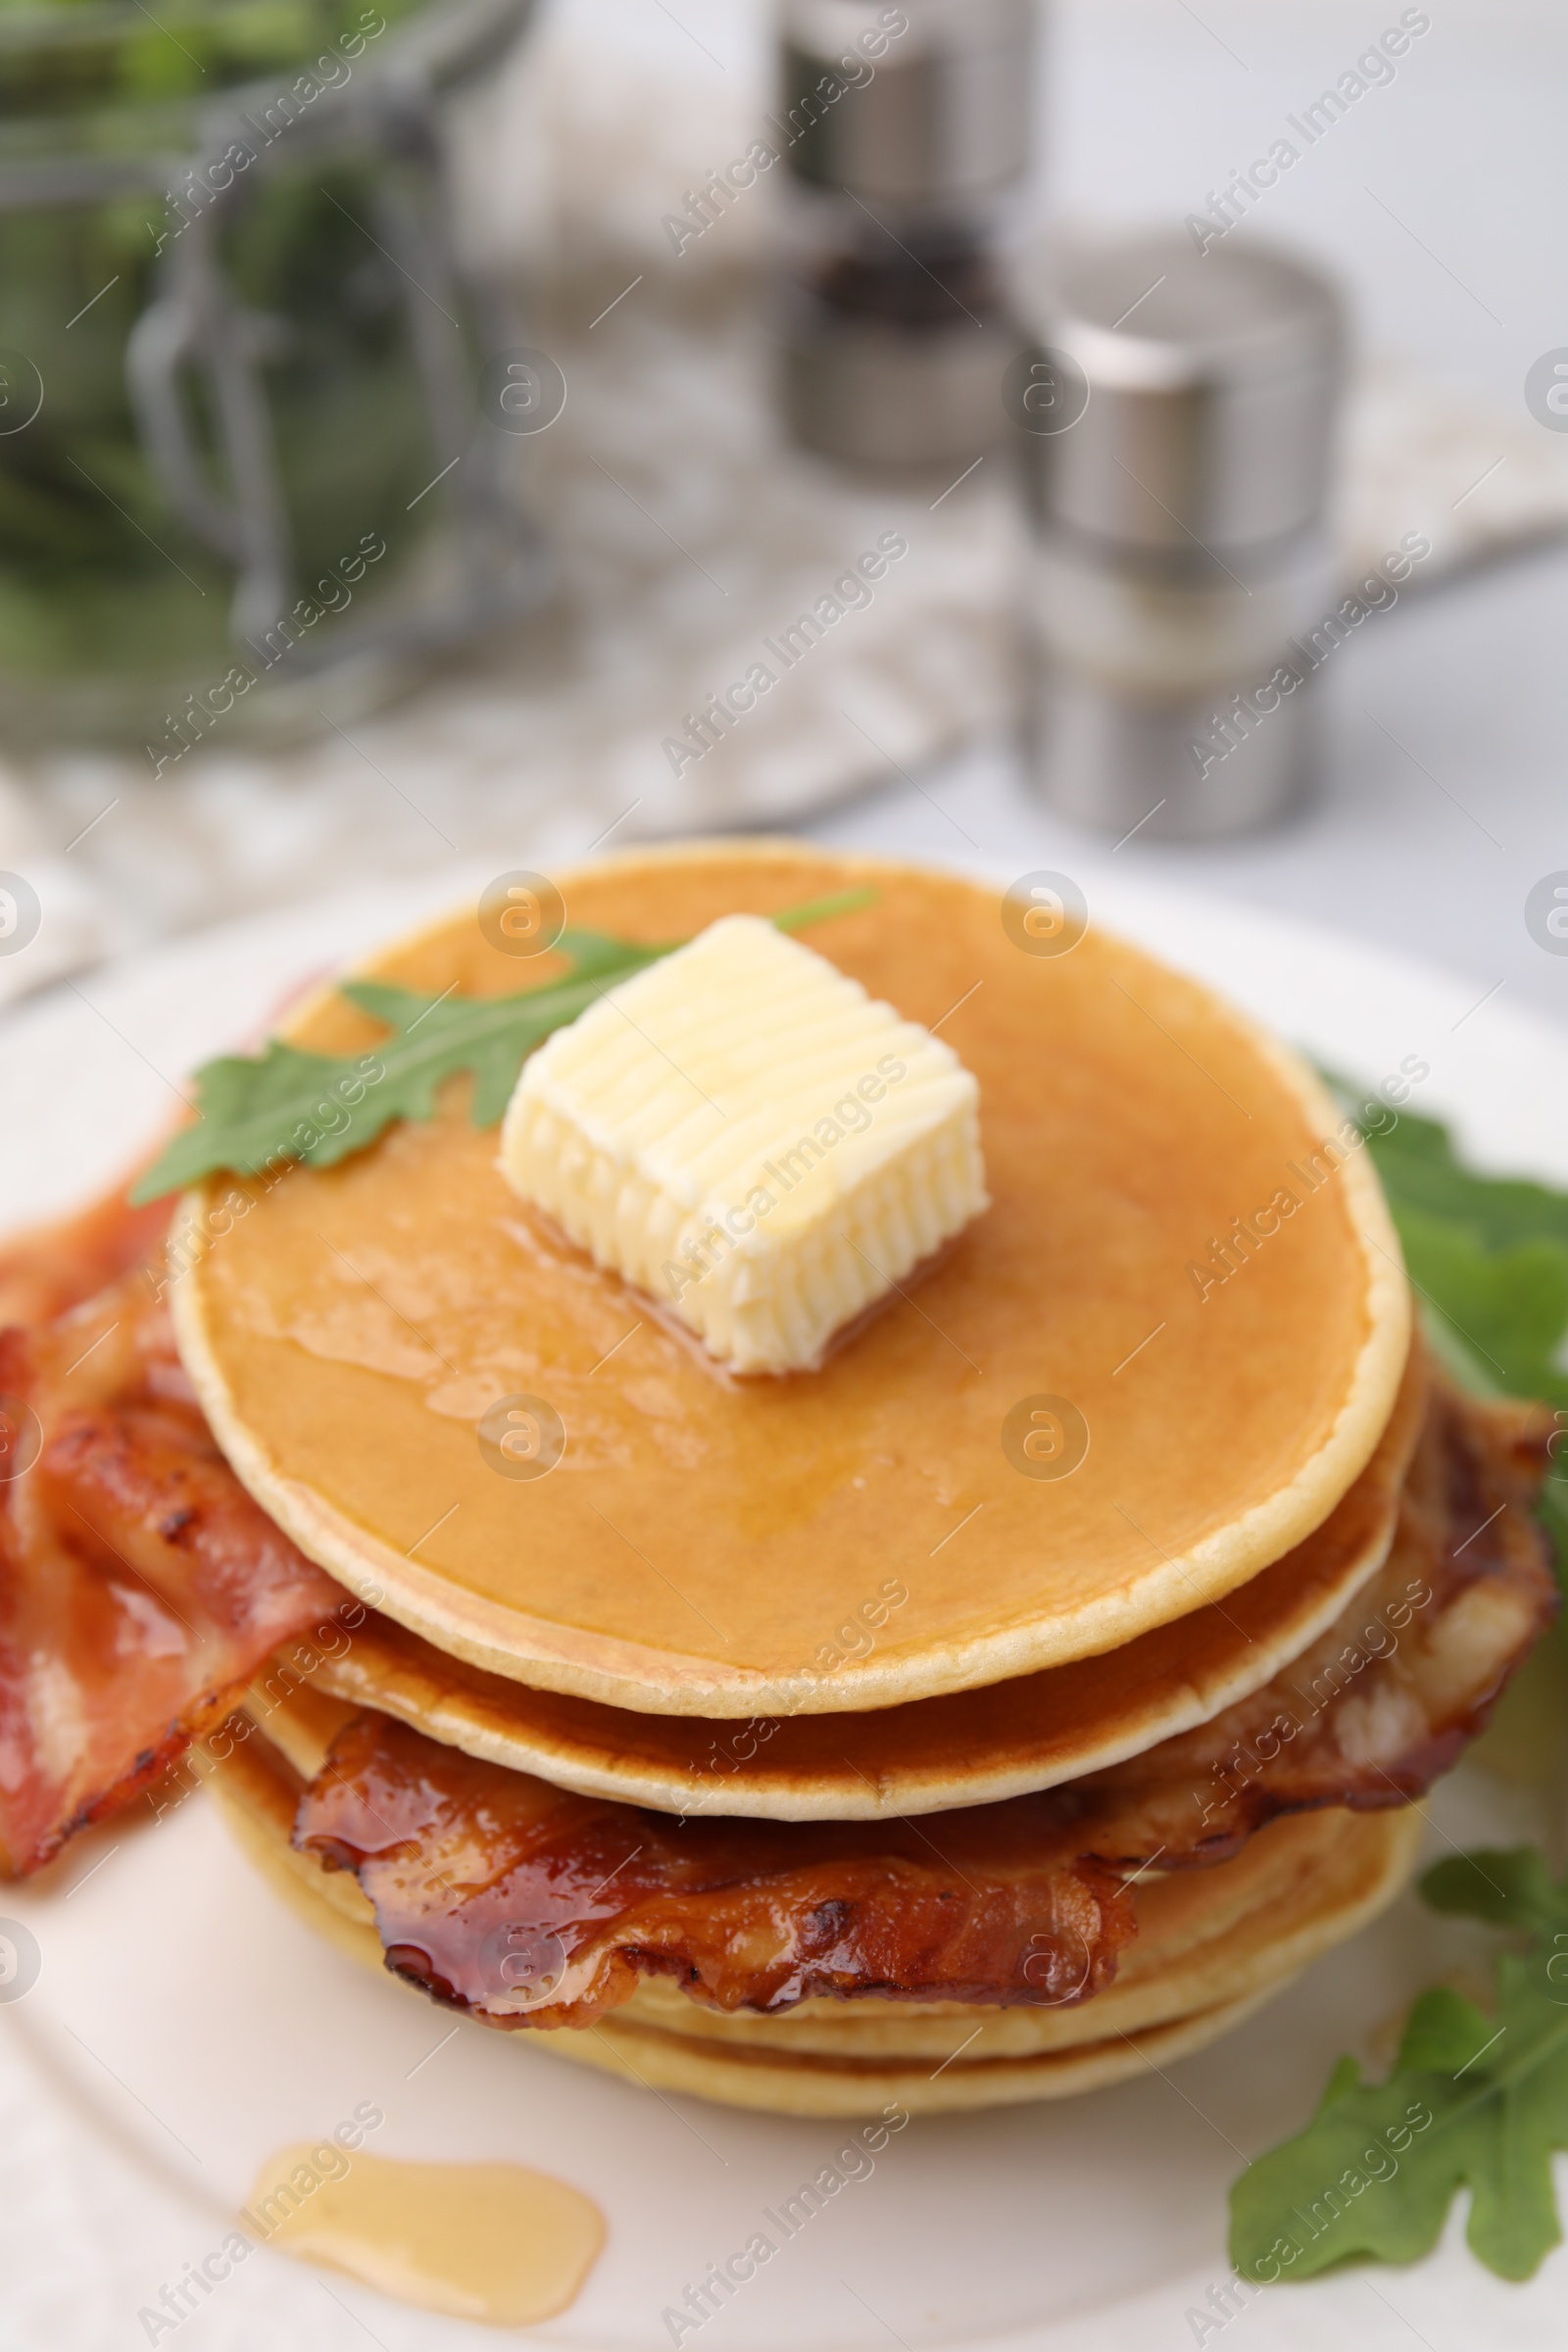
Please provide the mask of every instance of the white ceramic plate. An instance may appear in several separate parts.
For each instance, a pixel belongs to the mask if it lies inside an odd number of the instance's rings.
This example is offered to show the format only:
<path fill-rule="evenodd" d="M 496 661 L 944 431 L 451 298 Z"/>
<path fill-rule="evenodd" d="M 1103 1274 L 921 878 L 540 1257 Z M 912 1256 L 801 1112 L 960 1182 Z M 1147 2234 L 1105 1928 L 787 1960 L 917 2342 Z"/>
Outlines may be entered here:
<path fill-rule="evenodd" d="M 649 2352 L 673 2340 L 662 2313 L 845 2142 L 833 2125 L 779 2121 L 636 2091 L 448 2016 L 335 1955 L 275 1903 L 198 1795 L 162 1821 L 125 1819 L 79 1842 L 44 1883 L 4 1891 L 0 1908 L 36 1935 L 42 1970 L 26 1999 L 0 2005 L 0 2267 L 18 2342 L 77 2352 L 179 2337 L 181 2351 L 381 2344 L 385 2352 L 438 2352 L 485 2339 L 260 2251 L 172 2331 L 142 2319 L 166 2284 L 220 2243 L 263 2158 L 284 2142 L 324 2134 L 367 2099 L 385 2109 L 375 2150 L 418 2158 L 512 2158 L 558 2173 L 596 2195 L 610 2221 L 609 2247 L 576 2307 L 531 2339 L 589 2352 Z M 1487 1947 L 1475 1930 L 1435 1921 L 1412 1898 L 1211 2052 L 1110 2092 L 1070 2103 L 914 2123 L 687 2343 L 709 2352 L 869 2352 L 888 2345 L 1068 2352 L 1216 2342 L 1259 2352 L 1312 2352 L 1335 2345 L 1558 2346 L 1568 2256 L 1555 2255 L 1530 2286 L 1504 2288 L 1464 2254 L 1457 2216 L 1439 2253 L 1410 2271 L 1368 2270 L 1250 2298 L 1221 2327 L 1226 2188 L 1244 2160 L 1300 2124 L 1341 2049 L 1385 2056 L 1388 2023 L 1432 1974 Z M 0 1030 L 0 1227 L 63 1209 L 107 1180 L 168 1116 L 172 1088 L 201 1056 L 256 1031 L 293 983 L 416 918 L 449 889 L 357 895 L 188 943 L 41 1001 Z M 1412 1106 L 1453 1117 L 1476 1159 L 1568 1182 L 1568 1040 L 1446 978 L 1280 920 L 1123 886 L 1093 911 L 1217 984 L 1322 1058 L 1371 1084 L 1416 1054 L 1432 1065 Z M 1547 1801 L 1468 1770 L 1447 1784 L 1436 1807 L 1433 1844 L 1540 1835 Z"/>

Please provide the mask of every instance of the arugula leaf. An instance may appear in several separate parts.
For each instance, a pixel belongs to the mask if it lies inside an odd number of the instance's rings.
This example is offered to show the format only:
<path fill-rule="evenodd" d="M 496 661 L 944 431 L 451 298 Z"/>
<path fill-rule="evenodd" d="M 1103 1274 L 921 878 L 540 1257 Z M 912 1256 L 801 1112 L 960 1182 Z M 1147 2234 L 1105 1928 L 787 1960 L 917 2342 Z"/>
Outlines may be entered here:
<path fill-rule="evenodd" d="M 789 933 L 841 914 L 858 910 L 874 903 L 877 893 L 868 886 L 856 886 L 845 891 L 828 894 L 790 909 L 781 910 L 770 918 L 776 928 Z"/>
<path fill-rule="evenodd" d="M 1568 1325 L 1568 1246 L 1547 1237 L 1525 1239 L 1506 1249 L 1491 1250 L 1475 1238 L 1475 1228 L 1403 1203 L 1396 1214 L 1410 1275 L 1444 1318 L 1490 1369 L 1495 1384 L 1510 1394 L 1535 1396 L 1558 1396 L 1568 1403 L 1568 1384 L 1556 1359 Z"/>
<path fill-rule="evenodd" d="M 1462 1163 L 1445 1126 L 1401 1108 L 1396 1123 L 1378 1131 L 1361 1120 L 1421 1301 L 1423 1326 L 1436 1357 L 1460 1385 L 1480 1395 L 1533 1396 L 1558 1409 L 1568 1430 L 1568 1194 L 1532 1181 L 1480 1174 Z M 1568 1444 L 1554 1441 L 1554 1460 L 1536 1509 L 1554 1541 L 1559 1580 L 1568 1598 Z M 1355 1117 L 1354 1092 L 1331 1074 L 1330 1080 Z"/>
<path fill-rule="evenodd" d="M 1446 1126 L 1402 1109 L 1396 1123 L 1379 1131 L 1360 1121 L 1425 1306 L 1448 1327 L 1437 1337 L 1440 1350 L 1452 1339 L 1473 1387 L 1540 1397 L 1568 1407 L 1568 1194 L 1531 1181 L 1480 1174 L 1460 1160 Z"/>
<path fill-rule="evenodd" d="M 435 999 L 376 980 L 346 980 L 339 993 L 384 1025 L 389 1035 L 364 1055 L 337 1057 L 307 1052 L 274 1038 L 258 1056 L 220 1056 L 196 1072 L 199 1118 L 178 1133 L 131 1190 L 133 1205 L 187 1187 L 217 1169 L 249 1175 L 287 1161 L 324 1168 L 372 1144 L 394 1120 L 432 1118 L 440 1086 L 464 1071 L 474 1079 L 471 1118 L 479 1128 L 497 1123 L 503 1114 L 523 1061 L 553 1031 L 574 1020 L 610 988 L 670 953 L 681 942 L 646 947 L 588 929 L 567 929 L 556 945 L 573 964 L 568 977 L 528 990 L 489 999 L 447 994 Z M 875 893 L 863 887 L 823 897 L 771 917 L 777 927 L 789 932 L 870 904 Z"/>
<path fill-rule="evenodd" d="M 1520 1243 L 1547 1237 L 1568 1246 L 1568 1195 L 1533 1181 L 1477 1174 L 1457 1158 L 1446 1127 L 1401 1108 L 1397 1124 L 1372 1137 L 1372 1147 L 1386 1189 L 1409 1207 L 1467 1226 L 1488 1250 L 1505 1250 Z"/>
<path fill-rule="evenodd" d="M 1568 1892 L 1554 1885 L 1542 1855 L 1532 1847 L 1453 1855 L 1428 1869 L 1421 1882 L 1421 1891 L 1429 1906 L 1441 1913 L 1473 1917 L 1499 1928 L 1543 1932 L 1568 1925 Z M 1557 1973 L 1568 1978 L 1568 1964 Z"/>
<path fill-rule="evenodd" d="M 1424 1992 L 1410 2011 L 1395 2067 L 1384 2083 L 1366 2083 L 1354 2059 L 1341 2058 L 1308 2128 L 1252 2164 L 1231 2190 L 1231 2257 L 1240 2276 L 1256 2279 L 1309 2277 L 1348 2257 L 1409 2262 L 1434 2245 L 1458 2188 L 1471 2190 L 1468 2243 L 1489 2269 L 1511 2280 L 1530 2278 L 1562 2233 L 1554 2202 L 1550 2156 L 1568 2148 L 1568 1882 L 1553 1884 L 1540 1855 L 1529 1848 L 1456 1856 L 1427 1872 L 1420 1889 L 1433 1908 L 1529 1934 L 1527 1948 L 1498 1959 L 1493 2017 L 1446 1986 Z"/>

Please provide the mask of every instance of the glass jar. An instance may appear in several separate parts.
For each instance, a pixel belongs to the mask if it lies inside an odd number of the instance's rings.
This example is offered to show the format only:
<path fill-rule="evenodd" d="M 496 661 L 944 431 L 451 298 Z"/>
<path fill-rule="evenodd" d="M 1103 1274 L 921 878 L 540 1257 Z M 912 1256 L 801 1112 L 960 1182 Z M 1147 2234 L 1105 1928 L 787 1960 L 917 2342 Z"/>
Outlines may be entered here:
<path fill-rule="evenodd" d="M 409 675 L 411 659 L 536 603 L 548 584 L 542 545 L 509 480 L 515 443 L 479 413 L 481 358 L 520 341 L 503 297 L 459 264 L 449 230 L 446 118 L 453 99 L 499 60 L 526 23 L 532 0 L 162 0 L 156 16 L 131 0 L 70 0 L 13 8 L 0 3 L 0 710 L 6 742 L 140 742 L 156 774 L 215 731 L 281 730 L 373 701 Z"/>

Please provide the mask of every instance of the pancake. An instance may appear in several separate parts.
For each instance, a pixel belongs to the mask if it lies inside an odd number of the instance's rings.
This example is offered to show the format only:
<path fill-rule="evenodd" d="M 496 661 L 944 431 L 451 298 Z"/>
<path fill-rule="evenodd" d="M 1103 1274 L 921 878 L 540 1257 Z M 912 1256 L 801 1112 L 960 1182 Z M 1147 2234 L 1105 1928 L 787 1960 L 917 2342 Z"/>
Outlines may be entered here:
<path fill-rule="evenodd" d="M 1306 1066 L 1201 987 L 1092 930 L 1066 955 L 1033 955 L 1013 944 L 997 892 L 943 875 L 779 845 L 717 845 L 637 856 L 558 877 L 572 922 L 650 942 L 684 937 L 726 911 L 767 912 L 866 883 L 875 903 L 811 926 L 808 943 L 907 1016 L 939 1029 L 977 1077 L 992 1207 L 939 1264 L 810 1377 L 735 1381 L 530 1214 L 496 1171 L 496 1136 L 467 1122 L 466 1081 L 451 1084 L 432 1122 L 402 1125 L 335 1168 L 208 1184 L 186 1206 L 193 1218 L 239 1195 L 225 1235 L 172 1291 L 182 1356 L 221 1448 L 253 1494 L 312 1560 L 435 1647 L 505 1679 L 652 1716 L 846 1715 L 971 1690 L 1106 1652 L 1234 1592 L 1319 1529 L 1364 1471 L 1389 1422 L 1409 1347 L 1409 1304 L 1396 1243 L 1373 1173 Z M 554 975 L 545 956 L 523 964 L 492 948 L 471 908 L 375 958 L 373 974 L 426 992 L 506 993 Z M 565 1455 L 547 1478 L 502 1480 L 485 1465 L 474 1431 L 488 1405 L 516 1393 L 547 1398 L 566 1428 Z M 1003 1447 L 1008 1411 L 1039 1396 L 1069 1399 L 1088 1425 L 1089 1450 L 1070 1477 L 1021 1476 Z M 290 1024 L 293 1042 L 323 1054 L 372 1051 L 377 1026 L 323 991 Z M 1191 1270 L 1244 1228 L 1223 1288 Z"/>
<path fill-rule="evenodd" d="M 666 1982 L 644 1983 L 624 2006 L 590 2030 L 537 2030 L 528 2037 L 558 2055 L 604 2068 L 646 2085 L 781 2113 L 838 2116 L 881 2113 L 893 2101 L 912 2114 L 1070 2095 L 1123 2080 L 1205 2046 L 1242 2020 L 1319 1954 L 1354 1933 L 1397 1894 L 1413 1867 L 1423 1826 L 1418 1809 L 1364 1816 L 1334 1811 L 1274 1823 L 1228 1863 L 1142 1883 L 1134 1890 L 1140 1930 L 1110 1989 L 1076 2007 L 1004 2008 L 808 2000 L 777 2019 L 703 2009 Z M 281 1755 L 255 1734 L 213 1774 L 209 1784 L 241 1846 L 294 1910 L 349 1956 L 381 1971 L 385 1960 L 368 1902 L 348 1874 L 328 1871 L 289 1845 L 298 1782 Z"/>
<path fill-rule="evenodd" d="M 611 2073 L 643 2086 L 776 2114 L 853 2119 L 902 2108 L 907 2115 L 943 2113 L 1082 2095 L 1168 2066 L 1206 2047 L 1239 2026 L 1279 1987 L 1268 1986 L 1247 1999 L 1142 2033 L 1023 2058 L 979 2062 L 961 2058 L 944 2073 L 892 2061 L 810 2060 L 716 2049 L 711 2043 L 647 2029 L 633 2022 L 612 2021 L 577 2046 L 553 2045 L 558 2054 Z"/>
<path fill-rule="evenodd" d="M 1230 1596 L 1142 1636 L 1120 1650 L 978 1690 L 853 1716 L 808 1716 L 725 1723 L 635 1714 L 567 1695 L 537 1691 L 453 1658 L 384 1618 L 370 1618 L 335 1658 L 305 1647 L 308 1681 L 279 1659 L 256 1688 L 252 1710 L 269 1722 L 275 1708 L 311 1708 L 313 1691 L 347 1704 L 316 1720 L 335 1728 L 349 1708 L 370 1706 L 467 1752 L 574 1789 L 682 1814 L 710 1812 L 790 1820 L 877 1818 L 956 1808 L 1049 1787 L 1117 1762 L 1205 1721 L 1261 1687 L 1336 1619 L 1387 1557 L 1427 1394 L 1426 1364 L 1414 1348 L 1393 1415 L 1371 1462 L 1320 1530 Z"/>

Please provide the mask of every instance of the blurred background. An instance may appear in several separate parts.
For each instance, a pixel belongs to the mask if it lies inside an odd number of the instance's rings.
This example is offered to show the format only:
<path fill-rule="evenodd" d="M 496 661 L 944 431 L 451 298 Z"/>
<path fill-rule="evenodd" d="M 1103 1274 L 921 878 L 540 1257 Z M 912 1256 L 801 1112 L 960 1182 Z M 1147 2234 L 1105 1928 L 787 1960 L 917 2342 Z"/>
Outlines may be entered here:
<path fill-rule="evenodd" d="M 60 0 L 0 11 L 0 1004 L 138 944 L 355 885 L 559 862 L 646 837 L 769 825 L 1004 872 L 1127 873 L 1246 901 L 1427 957 L 1555 1012 L 1568 979 L 1568 828 L 1556 720 L 1568 594 L 1568 161 L 1559 132 L 1568 24 L 1542 0 Z"/>

